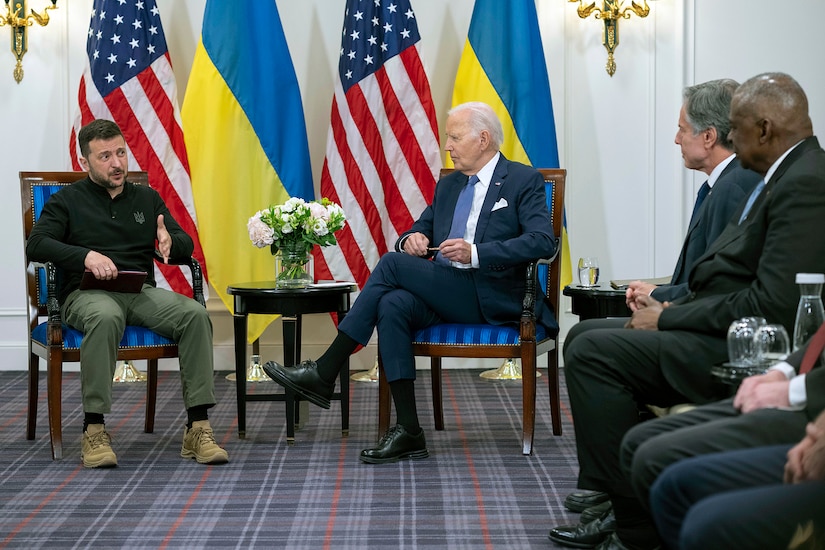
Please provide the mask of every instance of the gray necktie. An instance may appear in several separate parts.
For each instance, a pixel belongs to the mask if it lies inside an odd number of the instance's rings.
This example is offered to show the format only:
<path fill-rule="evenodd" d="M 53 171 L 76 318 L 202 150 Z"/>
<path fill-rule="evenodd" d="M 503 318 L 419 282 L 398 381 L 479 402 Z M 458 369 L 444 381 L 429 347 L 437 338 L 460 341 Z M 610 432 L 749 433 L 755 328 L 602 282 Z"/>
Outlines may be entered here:
<path fill-rule="evenodd" d="M 763 179 L 757 184 L 749 198 L 741 215 L 738 223 L 740 224 L 746 219 L 748 214 L 757 198 L 767 183 Z"/>

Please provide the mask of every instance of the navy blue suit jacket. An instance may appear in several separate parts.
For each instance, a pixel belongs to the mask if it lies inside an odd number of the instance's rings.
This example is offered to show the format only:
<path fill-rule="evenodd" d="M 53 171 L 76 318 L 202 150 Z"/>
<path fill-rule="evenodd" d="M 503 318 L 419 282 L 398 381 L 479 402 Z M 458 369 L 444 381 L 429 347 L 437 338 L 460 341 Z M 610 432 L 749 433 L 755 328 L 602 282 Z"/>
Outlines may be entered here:
<path fill-rule="evenodd" d="M 544 178 L 536 169 L 511 161 L 501 155 L 493 174 L 479 217 L 474 241 L 478 251 L 479 268 L 473 272 L 479 302 L 486 322 L 496 325 L 519 323 L 525 289 L 525 270 L 528 263 L 537 259 L 552 257 L 556 252 L 558 240 L 553 234 L 550 214 L 547 208 Z M 402 251 L 403 242 L 409 234 L 419 232 L 427 236 L 432 246 L 437 246 L 447 238 L 459 193 L 469 177 L 456 170 L 437 182 L 433 200 L 409 230 L 400 236 L 395 246 L 397 251 Z M 536 301 L 536 319 L 554 336 L 558 331 L 558 324 L 543 298 Z"/>
<path fill-rule="evenodd" d="M 688 276 L 693 266 L 722 232 L 740 205 L 751 193 L 756 184 L 762 179 L 760 175 L 750 170 L 741 167 L 738 159 L 734 158 L 724 169 L 717 180 L 695 216 L 691 219 L 678 261 L 669 285 L 660 285 L 650 295 L 661 302 L 670 301 L 689 293 Z"/>

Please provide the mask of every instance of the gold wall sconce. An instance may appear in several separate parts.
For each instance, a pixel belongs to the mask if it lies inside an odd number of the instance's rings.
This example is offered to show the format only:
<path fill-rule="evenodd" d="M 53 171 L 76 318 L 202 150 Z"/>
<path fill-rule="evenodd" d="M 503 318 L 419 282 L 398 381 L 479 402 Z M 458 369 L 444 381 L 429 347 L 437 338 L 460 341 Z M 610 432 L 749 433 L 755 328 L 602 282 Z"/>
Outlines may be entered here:
<path fill-rule="evenodd" d="M 577 14 L 580 18 L 585 19 L 594 13 L 596 18 L 604 21 L 603 43 L 608 53 L 606 68 L 607 73 L 612 77 L 616 70 L 616 65 L 614 57 L 614 52 L 619 43 L 619 19 L 629 19 L 632 12 L 641 18 L 646 18 L 650 11 L 647 0 L 642 0 L 642 6 L 633 1 L 630 6 L 623 6 L 623 0 L 599 0 L 601 7 L 597 7 L 595 1 L 586 6 L 579 0 L 568 0 L 568 2 L 578 2 Z"/>
<path fill-rule="evenodd" d="M 15 0 L 12 4 L 9 0 L 5 0 L 5 14 L 0 16 L 0 27 L 8 25 L 11 29 L 11 48 L 16 58 L 16 65 L 13 72 L 15 80 L 19 83 L 23 77 L 22 59 L 27 50 L 27 28 L 36 22 L 41 26 L 46 26 L 49 22 L 48 10 L 56 9 L 56 0 L 51 0 L 51 5 L 47 5 L 40 15 L 32 9 L 26 16 L 26 0 Z"/>

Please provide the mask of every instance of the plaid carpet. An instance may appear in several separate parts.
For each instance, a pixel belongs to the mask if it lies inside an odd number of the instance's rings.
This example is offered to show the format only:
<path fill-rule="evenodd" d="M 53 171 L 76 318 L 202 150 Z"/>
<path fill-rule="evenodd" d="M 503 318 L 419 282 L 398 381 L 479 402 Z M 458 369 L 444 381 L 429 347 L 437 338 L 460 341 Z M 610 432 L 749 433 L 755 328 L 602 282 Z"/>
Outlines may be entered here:
<path fill-rule="evenodd" d="M 360 449 L 374 444 L 377 434 L 377 384 L 353 382 L 350 435 L 342 439 L 338 401 L 327 412 L 313 406 L 292 447 L 286 444 L 283 402 L 248 403 L 247 439 L 238 440 L 234 385 L 216 372 L 216 389 L 219 405 L 210 412 L 217 439 L 229 451 L 230 464 L 207 467 L 179 457 L 185 413 L 181 401 L 178 373 L 161 371 L 155 433 L 143 434 L 144 384 L 115 384 L 114 412 L 106 417 L 120 465 L 116 469 L 84 470 L 79 460 L 79 439 L 82 423 L 77 373 L 64 374 L 64 460 L 51 461 L 46 415 L 45 380 L 41 378 L 37 439 L 25 440 L 26 373 L 0 371 L 0 443 L 4 460 L 0 475 L 0 548 L 400 548 L 552 548 L 546 533 L 553 526 L 578 520 L 561 506 L 565 495 L 575 488 L 577 468 L 573 433 L 563 380 L 564 437 L 551 436 L 546 375 L 540 378 L 534 456 L 520 455 L 520 383 L 480 380 L 477 371 L 445 370 L 445 432 L 432 429 L 429 372 L 421 372 L 416 385 L 420 417 L 428 438 L 430 459 L 386 465 L 364 465 L 357 460 Z M 250 384 L 250 391 L 266 392 L 278 387 L 271 382 Z"/>

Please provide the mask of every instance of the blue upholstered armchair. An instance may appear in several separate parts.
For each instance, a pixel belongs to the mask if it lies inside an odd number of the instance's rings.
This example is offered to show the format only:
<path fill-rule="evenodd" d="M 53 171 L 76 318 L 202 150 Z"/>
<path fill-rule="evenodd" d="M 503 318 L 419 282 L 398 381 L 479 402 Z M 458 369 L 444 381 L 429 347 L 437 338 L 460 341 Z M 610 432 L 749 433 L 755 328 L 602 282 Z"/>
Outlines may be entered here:
<path fill-rule="evenodd" d="M 527 289 L 524 297 L 521 317 L 508 326 L 447 324 L 438 324 L 419 331 L 415 337 L 413 349 L 416 356 L 430 356 L 433 394 L 435 430 L 444 430 L 442 395 L 441 362 L 442 357 L 485 358 L 520 358 L 522 367 L 522 452 L 526 455 L 532 454 L 535 425 L 537 374 L 537 358 L 547 353 L 547 372 L 553 432 L 557 436 L 562 434 L 559 387 L 557 337 L 548 335 L 533 315 L 533 306 L 541 297 L 538 288 L 542 288 L 550 303 L 555 316 L 559 318 L 561 245 L 561 239 L 556 256 L 531 263 L 526 270 Z M 560 236 L 562 231 L 566 169 L 539 169 L 545 179 L 548 209 L 550 210 L 554 235 Z M 379 353 L 379 434 L 385 433 L 389 425 L 391 404 L 389 386 L 384 375 Z M 442 169 L 442 178 L 448 171 Z"/>
<path fill-rule="evenodd" d="M 42 264 L 31 262 L 26 258 L 26 278 L 28 294 L 28 317 L 30 326 L 29 357 L 27 440 L 35 439 L 39 380 L 39 358 L 46 360 L 47 395 L 49 427 L 53 459 L 62 459 L 62 374 L 63 362 L 79 362 L 83 333 L 62 323 L 58 298 L 59 270 L 51 263 Z M 122 361 L 147 360 L 146 412 L 144 429 L 146 433 L 153 433 L 157 391 L 158 359 L 178 357 L 178 347 L 175 342 L 142 327 L 127 326 L 116 357 Z M 23 230 L 26 241 L 49 196 L 66 186 L 87 176 L 86 172 L 20 172 Z M 185 263 L 191 268 L 194 298 L 204 305 L 203 279 L 200 265 L 194 257 Z M 128 181 L 148 185 L 146 172 L 130 172 Z"/>

